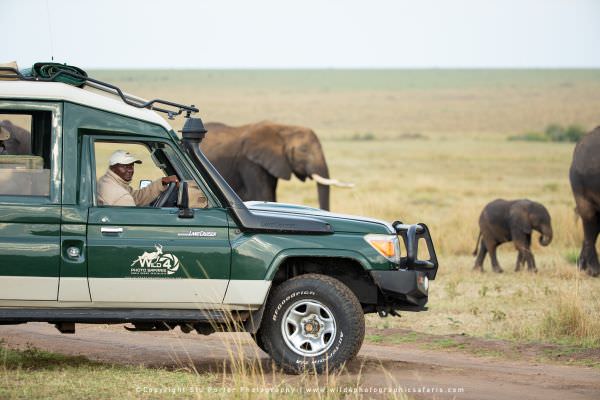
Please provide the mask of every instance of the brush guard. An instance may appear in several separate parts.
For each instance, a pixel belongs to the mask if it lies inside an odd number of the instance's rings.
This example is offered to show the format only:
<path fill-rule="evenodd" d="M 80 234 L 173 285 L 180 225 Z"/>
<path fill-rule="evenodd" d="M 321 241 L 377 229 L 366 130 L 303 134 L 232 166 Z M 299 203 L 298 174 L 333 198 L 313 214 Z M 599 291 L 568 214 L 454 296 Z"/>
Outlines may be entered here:
<path fill-rule="evenodd" d="M 425 272 L 429 280 L 434 280 L 437 273 L 438 266 L 438 262 L 435 250 L 428 227 L 422 223 L 410 225 L 404 224 L 400 221 L 395 221 L 392 225 L 397 233 L 402 239 L 407 252 L 406 257 L 401 257 L 400 268 Z M 425 241 L 429 255 L 429 260 L 418 260 L 418 246 L 421 239 Z"/>

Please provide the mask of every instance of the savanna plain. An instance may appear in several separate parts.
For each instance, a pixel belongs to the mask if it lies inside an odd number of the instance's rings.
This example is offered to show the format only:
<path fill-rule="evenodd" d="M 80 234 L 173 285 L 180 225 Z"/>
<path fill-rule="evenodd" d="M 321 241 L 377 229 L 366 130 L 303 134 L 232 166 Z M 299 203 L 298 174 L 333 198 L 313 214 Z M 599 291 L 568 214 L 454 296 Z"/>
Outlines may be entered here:
<path fill-rule="evenodd" d="M 311 127 L 322 141 L 332 178 L 355 183 L 354 189 L 332 188 L 331 208 L 334 212 L 367 216 L 390 221 L 425 222 L 432 232 L 440 265 L 436 280 L 431 282 L 428 312 L 403 314 L 401 318 L 367 317 L 367 343 L 393 346 L 420 345 L 488 357 L 519 358 L 523 352 L 534 361 L 600 367 L 600 280 L 577 270 L 576 263 L 582 239 L 581 223 L 576 216 L 568 175 L 574 143 L 507 140 L 510 136 L 543 131 L 549 124 L 578 125 L 587 132 L 600 124 L 600 70 L 375 70 L 129 71 L 91 71 L 91 76 L 114 83 L 125 90 L 147 98 L 164 98 L 198 106 L 204 122 L 216 121 L 237 125 L 264 120 Z M 226 378 L 223 372 L 200 373 L 192 369 L 167 370 L 105 364 L 43 352 L 37 349 L 16 350 L 5 346 L 0 354 L 0 397 L 61 396 L 76 388 L 83 397 L 109 396 L 121 386 L 136 379 L 157 384 L 212 384 L 223 387 L 242 385 L 264 375 L 260 366 L 232 362 L 233 374 Z M 515 272 L 516 251 L 510 242 L 499 247 L 499 258 L 504 274 L 493 273 L 487 258 L 483 274 L 472 271 L 478 228 L 478 216 L 485 204 L 497 198 L 511 199 L 528 198 L 545 204 L 551 215 L 555 237 L 549 247 L 538 246 L 536 233 L 533 248 L 539 273 Z M 279 182 L 278 201 L 318 206 L 315 183 L 292 180 Z M 56 382 L 41 392 L 28 392 L 27 385 L 32 379 Z M 80 389 L 77 383 L 89 371 L 100 388 Z M 346 397 L 342 394 L 315 395 L 320 398 Z M 52 368 L 36 368 L 35 358 Z M 124 391 L 120 395 L 136 397 L 135 391 Z M 183 120 L 172 121 L 175 128 L 180 130 Z M 60 381 L 56 376 L 69 376 L 70 380 Z M 213 393 L 214 397 L 225 397 L 227 393 Z M 237 392 L 238 397 L 253 397 Z"/>

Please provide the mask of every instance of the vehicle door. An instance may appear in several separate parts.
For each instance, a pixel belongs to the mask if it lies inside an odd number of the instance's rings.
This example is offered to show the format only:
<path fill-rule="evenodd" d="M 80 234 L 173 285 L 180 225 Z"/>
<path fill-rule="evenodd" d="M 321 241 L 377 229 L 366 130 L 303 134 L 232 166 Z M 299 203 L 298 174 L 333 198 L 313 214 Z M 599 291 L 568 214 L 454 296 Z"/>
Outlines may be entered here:
<path fill-rule="evenodd" d="M 0 300 L 4 306 L 13 301 L 27 300 L 56 301 L 58 295 L 59 271 L 61 256 L 61 170 L 61 103 L 22 101 L 2 101 L 0 105 L 0 290 Z"/>
<path fill-rule="evenodd" d="M 91 153 L 93 179 L 94 205 L 89 208 L 87 238 L 89 284 L 92 301 L 143 307 L 163 307 L 167 304 L 174 308 L 212 306 L 222 303 L 229 279 L 231 250 L 229 241 L 227 213 L 207 191 L 204 184 L 185 161 L 178 149 L 166 141 L 96 134 L 86 136 Z M 176 204 L 177 192 L 163 208 L 141 203 L 136 207 L 99 204 L 97 193 L 99 189 L 98 180 L 109 171 L 109 160 L 115 150 L 125 150 L 140 160 L 142 164 L 134 164 L 134 176 L 129 184 L 132 189 L 137 190 L 168 175 L 176 175 L 180 181 L 188 181 L 194 214 L 192 218 L 180 218 Z"/>

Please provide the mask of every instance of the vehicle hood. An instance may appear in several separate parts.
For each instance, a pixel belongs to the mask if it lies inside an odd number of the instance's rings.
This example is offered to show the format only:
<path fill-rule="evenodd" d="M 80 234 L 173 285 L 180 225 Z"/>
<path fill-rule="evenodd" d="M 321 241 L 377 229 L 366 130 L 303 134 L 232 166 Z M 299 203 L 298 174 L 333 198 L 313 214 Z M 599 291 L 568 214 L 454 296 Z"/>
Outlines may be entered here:
<path fill-rule="evenodd" d="M 395 232 L 391 224 L 383 221 L 366 217 L 333 213 L 316 208 L 305 206 L 292 204 L 258 201 L 249 201 L 244 203 L 251 212 L 281 214 L 292 216 L 303 216 L 310 217 L 321 220 L 331 225 L 335 232 L 364 233 L 373 233 L 392 234 Z"/>

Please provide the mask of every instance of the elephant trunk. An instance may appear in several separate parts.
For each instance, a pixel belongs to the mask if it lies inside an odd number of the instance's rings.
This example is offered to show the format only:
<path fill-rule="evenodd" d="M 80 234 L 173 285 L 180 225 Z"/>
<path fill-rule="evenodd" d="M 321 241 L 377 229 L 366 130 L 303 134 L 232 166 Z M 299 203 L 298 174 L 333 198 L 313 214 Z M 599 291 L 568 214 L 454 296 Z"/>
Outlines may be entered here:
<path fill-rule="evenodd" d="M 540 245 L 545 246 L 549 245 L 552 240 L 553 236 L 553 234 L 552 229 L 550 225 L 546 225 L 542 226 L 541 231 L 542 235 L 540 237 L 539 241 Z"/>
<path fill-rule="evenodd" d="M 323 156 L 323 160 L 319 163 L 318 167 L 314 168 L 309 175 L 317 182 L 317 188 L 319 203 L 319 207 L 324 210 L 329 211 L 330 207 L 330 184 L 321 180 L 313 178 L 318 175 L 320 178 L 324 178 L 324 180 L 329 180 L 329 173 L 327 164 Z"/>
<path fill-rule="evenodd" d="M 317 183 L 317 188 L 319 200 L 319 207 L 324 210 L 329 211 L 330 207 L 330 202 L 329 198 L 330 192 L 330 187 L 326 185 L 318 184 Z"/>

